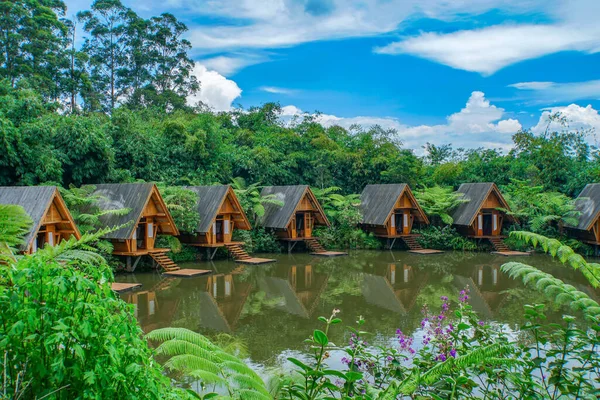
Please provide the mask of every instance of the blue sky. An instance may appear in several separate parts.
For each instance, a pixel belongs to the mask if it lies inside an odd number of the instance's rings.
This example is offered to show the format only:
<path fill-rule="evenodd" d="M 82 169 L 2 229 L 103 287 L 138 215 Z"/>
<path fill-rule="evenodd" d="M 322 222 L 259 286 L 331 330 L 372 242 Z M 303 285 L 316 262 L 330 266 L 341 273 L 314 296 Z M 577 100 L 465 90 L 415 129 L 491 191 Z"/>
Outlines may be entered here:
<path fill-rule="evenodd" d="M 202 100 L 216 110 L 227 110 L 239 104 L 245 108 L 277 100 L 284 108 L 284 118 L 289 119 L 304 112 L 321 112 L 320 121 L 325 125 L 337 124 L 348 127 L 355 123 L 365 126 L 376 124 L 395 129 L 407 147 L 418 149 L 426 142 L 451 143 L 455 146 L 509 148 L 511 135 L 521 128 L 544 131 L 549 113 L 560 111 L 570 122 L 570 129 L 600 129 L 600 27 L 597 22 L 600 11 L 600 0 L 471 0 L 160 0 L 122 1 L 144 17 L 171 12 L 191 28 L 187 36 L 194 46 L 193 55 L 202 90 L 193 100 Z M 89 0 L 66 0 L 70 15 L 91 5 Z"/>

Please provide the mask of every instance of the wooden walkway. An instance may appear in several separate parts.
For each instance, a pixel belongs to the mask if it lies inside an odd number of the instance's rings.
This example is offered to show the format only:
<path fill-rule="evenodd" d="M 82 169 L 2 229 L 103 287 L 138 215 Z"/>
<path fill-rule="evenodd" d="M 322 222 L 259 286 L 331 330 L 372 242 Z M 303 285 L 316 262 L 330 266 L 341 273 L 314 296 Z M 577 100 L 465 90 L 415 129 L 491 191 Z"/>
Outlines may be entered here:
<path fill-rule="evenodd" d="M 410 250 L 407 252 L 415 254 L 426 255 L 439 254 L 444 253 L 444 251 L 432 249 L 417 249 L 413 250 Z"/>
<path fill-rule="evenodd" d="M 244 259 L 237 259 L 233 260 L 237 263 L 248 264 L 256 265 L 276 262 L 276 260 L 274 259 L 259 258 L 251 257 L 252 258 Z"/>
<path fill-rule="evenodd" d="M 170 271 L 163 273 L 164 276 L 185 277 L 194 277 L 209 274 L 213 272 L 212 270 L 192 269 L 177 269 L 179 270 Z"/>
<path fill-rule="evenodd" d="M 323 251 L 321 252 L 314 252 L 310 253 L 310 255 L 326 257 L 332 257 L 345 256 L 349 254 L 345 252 L 327 251 Z"/>
<path fill-rule="evenodd" d="M 142 284 L 138 283 L 121 283 L 113 282 L 111 286 L 112 290 L 118 293 L 121 293 L 132 290 L 142 287 Z"/>
<path fill-rule="evenodd" d="M 499 251 L 491 252 L 491 254 L 503 256 L 507 257 L 514 256 L 529 256 L 532 254 L 529 252 L 524 252 L 508 250 L 509 251 Z"/>

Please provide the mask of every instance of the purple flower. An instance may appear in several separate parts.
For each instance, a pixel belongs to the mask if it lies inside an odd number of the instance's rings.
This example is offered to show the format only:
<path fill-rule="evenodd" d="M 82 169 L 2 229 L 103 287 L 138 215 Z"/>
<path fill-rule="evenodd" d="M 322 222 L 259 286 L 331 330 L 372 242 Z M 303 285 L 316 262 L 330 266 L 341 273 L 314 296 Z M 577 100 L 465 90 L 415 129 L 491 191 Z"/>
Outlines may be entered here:
<path fill-rule="evenodd" d="M 451 357 L 456 358 L 456 351 L 453 347 L 450 351 L 450 356 L 453 356 Z"/>
<path fill-rule="evenodd" d="M 482 321 L 478 321 L 478 325 L 483 326 L 484 326 L 484 322 Z"/>

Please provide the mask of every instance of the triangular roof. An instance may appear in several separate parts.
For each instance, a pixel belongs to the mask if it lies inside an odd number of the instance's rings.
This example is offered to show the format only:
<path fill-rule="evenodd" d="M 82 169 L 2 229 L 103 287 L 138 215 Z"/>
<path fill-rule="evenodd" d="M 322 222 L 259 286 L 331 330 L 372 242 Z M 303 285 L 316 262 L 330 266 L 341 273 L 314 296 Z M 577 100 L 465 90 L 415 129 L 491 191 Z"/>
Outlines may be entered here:
<path fill-rule="evenodd" d="M 454 211 L 452 217 L 454 221 L 452 224 L 462 226 L 470 226 L 481 209 L 485 200 L 487 199 L 492 192 L 496 194 L 504 209 L 510 210 L 509 205 L 503 197 L 498 188 L 494 183 L 463 183 L 456 192 L 464 194 L 463 199 L 470 201 L 461 203 Z M 513 216 L 508 215 L 506 216 L 512 220 L 514 220 Z"/>
<path fill-rule="evenodd" d="M 399 184 L 372 184 L 365 187 L 360 197 L 361 204 L 362 224 L 384 226 L 387 222 L 393 211 L 396 203 L 405 192 L 418 212 L 423 221 L 428 224 L 429 222 L 427 217 L 419 205 L 408 184 L 403 183 Z"/>
<path fill-rule="evenodd" d="M 56 186 L 23 186 L 21 187 L 0 187 L 0 204 L 8 204 L 21 206 L 33 221 L 32 227 L 26 236 L 24 243 L 20 247 L 20 251 L 27 251 L 38 232 L 45 216 L 55 198 L 62 207 L 65 212 L 65 216 L 73 228 L 78 239 L 81 235 Z"/>
<path fill-rule="evenodd" d="M 272 204 L 265 204 L 265 213 L 259 220 L 260 225 L 267 228 L 282 229 L 287 228 L 299 204 L 306 194 L 316 206 L 318 211 L 317 221 L 320 213 L 320 221 L 322 225 L 331 226 L 322 207 L 310 189 L 308 185 L 293 185 L 291 186 L 268 186 L 263 188 L 261 192 L 261 197 L 272 195 L 277 199 L 284 202 L 283 206 Z"/>
<path fill-rule="evenodd" d="M 227 185 L 214 185 L 212 186 L 189 186 L 185 188 L 194 192 L 198 195 L 197 210 L 200 216 L 200 221 L 196 231 L 198 233 L 205 233 L 209 231 L 212 224 L 219 212 L 228 194 L 233 204 L 238 210 L 242 219 L 241 224 L 237 224 L 237 229 L 247 230 L 251 229 L 250 223 L 231 186 Z"/>
<path fill-rule="evenodd" d="M 118 209 L 130 209 L 130 212 L 124 215 L 120 215 L 111 213 L 101 216 L 100 220 L 104 227 L 112 227 L 126 224 L 132 220 L 138 223 L 146 206 L 150 200 L 152 195 L 156 194 L 159 202 L 171 227 L 172 232 L 167 232 L 173 235 L 179 235 L 179 232 L 165 203 L 158 189 L 154 183 L 122 183 L 120 184 L 98 184 L 93 194 L 101 198 L 95 203 L 102 211 L 106 211 Z M 131 239 L 135 228 L 135 224 L 128 224 L 128 225 L 107 234 L 103 238 L 112 239 Z"/>
<path fill-rule="evenodd" d="M 600 216 L 600 183 L 595 183 L 593 184 L 587 184 L 575 201 L 575 206 L 577 210 L 581 212 L 577 226 L 569 226 L 570 228 L 582 230 L 590 230 L 595 222 Z"/>

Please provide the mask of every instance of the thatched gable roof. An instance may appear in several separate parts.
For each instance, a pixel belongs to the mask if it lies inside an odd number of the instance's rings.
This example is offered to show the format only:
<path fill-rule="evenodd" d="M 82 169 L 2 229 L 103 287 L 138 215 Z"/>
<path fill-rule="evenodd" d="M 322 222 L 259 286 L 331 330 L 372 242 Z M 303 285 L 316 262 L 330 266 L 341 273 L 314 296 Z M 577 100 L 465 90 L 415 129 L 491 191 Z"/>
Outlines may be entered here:
<path fill-rule="evenodd" d="M 590 230 L 595 222 L 600 216 L 600 183 L 595 183 L 593 184 L 587 184 L 577 198 L 575 202 L 576 209 L 581 212 L 577 226 L 568 226 L 573 229 L 586 230 Z"/>
<path fill-rule="evenodd" d="M 375 225 L 384 226 L 388 220 L 394 209 L 395 204 L 405 192 L 418 212 L 420 217 L 425 223 L 429 223 L 428 219 L 416 200 L 409 186 L 404 183 L 399 184 L 379 184 L 367 185 L 362 192 L 360 200 L 361 202 L 362 224 L 369 225 Z"/>
<path fill-rule="evenodd" d="M 111 227 L 123 225 L 133 220 L 135 224 L 129 224 L 115 231 L 109 233 L 104 237 L 107 239 L 131 239 L 137 223 L 142 217 L 144 209 L 150 200 L 153 193 L 157 195 L 160 205 L 171 225 L 172 229 L 169 233 L 175 235 L 179 234 L 174 222 L 155 184 L 153 183 L 124 183 L 120 184 L 98 184 L 93 194 L 101 198 L 96 204 L 102 211 L 116 210 L 121 209 L 130 209 L 129 213 L 122 215 L 111 213 L 101 216 L 100 219 L 104 227 Z"/>
<path fill-rule="evenodd" d="M 291 186 L 268 186 L 263 188 L 261 192 L 261 197 L 272 195 L 277 199 L 284 202 L 283 206 L 272 204 L 265 204 L 265 213 L 258 221 L 260 225 L 267 228 L 280 229 L 287 229 L 288 226 L 295 212 L 303 198 L 306 194 L 311 199 L 316 206 L 318 211 L 317 221 L 326 226 L 331 226 L 321 206 L 312 192 L 308 185 L 293 185 Z"/>
<path fill-rule="evenodd" d="M 62 205 L 67 214 L 65 216 L 73 227 L 76 237 L 80 237 L 80 234 L 56 186 L 22 186 L 20 187 L 0 187 L 0 204 L 15 205 L 21 206 L 30 217 L 33 222 L 32 228 L 25 237 L 24 242 L 20 247 L 20 251 L 27 251 L 33 240 L 36 236 L 47 212 L 56 196 Z"/>
<path fill-rule="evenodd" d="M 251 229 L 249 221 L 231 186 L 227 185 L 214 185 L 212 186 L 190 186 L 185 188 L 194 192 L 198 195 L 197 210 L 200 216 L 200 221 L 196 231 L 198 233 L 204 233 L 208 232 L 215 218 L 218 214 L 228 194 L 233 204 L 240 212 L 241 224 L 238 223 L 237 228 L 247 230 Z"/>
<path fill-rule="evenodd" d="M 454 211 L 452 217 L 454 221 L 452 224 L 462 226 L 470 226 L 481 209 L 484 203 L 491 193 L 494 192 L 505 209 L 510 209 L 507 203 L 501 194 L 497 186 L 493 183 L 463 183 L 456 192 L 463 194 L 463 199 L 470 201 L 461 203 Z M 507 215 L 509 219 L 514 220 L 513 216 Z"/>

